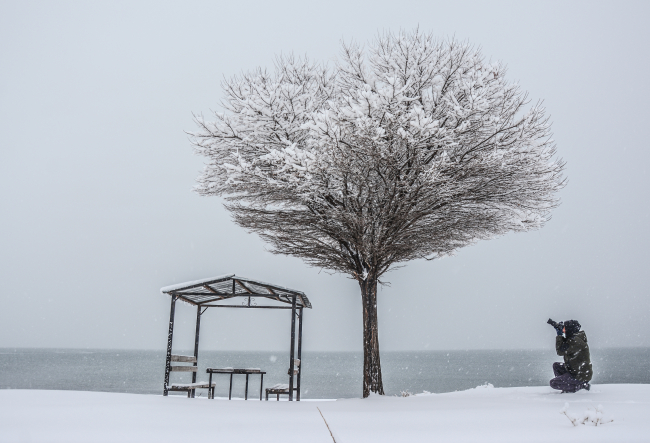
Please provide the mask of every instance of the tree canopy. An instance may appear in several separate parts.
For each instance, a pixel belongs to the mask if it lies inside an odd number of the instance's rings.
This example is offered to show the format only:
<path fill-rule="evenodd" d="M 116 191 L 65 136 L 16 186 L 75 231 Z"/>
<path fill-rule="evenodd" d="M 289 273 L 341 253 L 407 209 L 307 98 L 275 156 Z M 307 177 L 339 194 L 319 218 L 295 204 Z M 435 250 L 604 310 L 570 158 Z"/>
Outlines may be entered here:
<path fill-rule="evenodd" d="M 272 71 L 259 68 L 224 81 L 223 109 L 210 121 L 197 117 L 198 130 L 191 134 L 196 151 L 209 160 L 196 188 L 201 195 L 223 196 L 237 224 L 267 240 L 273 252 L 300 257 L 311 265 L 347 274 L 359 281 L 364 302 L 364 350 L 366 329 L 376 327 L 376 285 L 379 278 L 394 266 L 413 259 L 442 257 L 477 241 L 509 233 L 541 228 L 559 202 L 556 193 L 564 185 L 563 162 L 556 157 L 548 119 L 540 103 L 532 104 L 518 85 L 507 81 L 504 64 L 487 62 L 476 47 L 454 40 L 437 40 L 430 34 L 416 31 L 382 34 L 366 48 L 356 44 L 343 44 L 340 60 L 331 67 L 297 57 L 278 57 Z M 368 383 L 370 391 L 383 392 L 380 369 Z M 375 335 L 377 360 L 379 366 L 378 339 Z"/>

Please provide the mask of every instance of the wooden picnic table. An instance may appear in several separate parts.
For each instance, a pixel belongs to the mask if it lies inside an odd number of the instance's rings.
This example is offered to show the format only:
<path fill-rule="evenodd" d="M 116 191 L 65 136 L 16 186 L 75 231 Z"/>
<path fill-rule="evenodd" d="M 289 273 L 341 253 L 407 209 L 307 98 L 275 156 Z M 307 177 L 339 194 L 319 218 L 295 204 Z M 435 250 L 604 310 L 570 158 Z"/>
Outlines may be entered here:
<path fill-rule="evenodd" d="M 245 395 L 245 400 L 247 400 L 248 392 L 248 383 L 250 374 L 260 374 L 260 401 L 262 401 L 263 383 L 263 376 L 267 372 L 262 371 L 258 368 L 235 368 L 227 367 L 225 368 L 207 368 L 205 372 L 209 374 L 209 384 L 213 383 L 212 382 L 212 374 L 230 374 L 229 399 L 231 401 L 232 389 L 233 375 L 238 374 L 246 374 Z M 214 399 L 214 390 L 213 388 L 211 398 Z"/>

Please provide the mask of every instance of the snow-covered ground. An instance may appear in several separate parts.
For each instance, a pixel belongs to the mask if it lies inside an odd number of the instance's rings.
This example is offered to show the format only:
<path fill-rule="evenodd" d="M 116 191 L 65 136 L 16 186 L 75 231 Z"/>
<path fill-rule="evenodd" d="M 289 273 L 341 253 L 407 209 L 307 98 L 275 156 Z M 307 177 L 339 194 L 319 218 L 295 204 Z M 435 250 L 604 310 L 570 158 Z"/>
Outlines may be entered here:
<path fill-rule="evenodd" d="M 337 443 L 388 442 L 553 442 L 557 441 L 586 442 L 650 442 L 650 385 L 594 385 L 590 392 L 582 391 L 575 394 L 560 394 L 547 387 L 501 388 L 481 387 L 467 391 L 439 394 L 423 394 L 407 397 L 371 397 L 367 399 L 349 399 L 334 401 L 270 402 L 193 399 L 177 396 L 165 398 L 161 396 L 71 391 L 0 390 L 0 442 L 194 442 L 210 441 L 239 442 L 313 442 L 332 443 L 332 438 L 318 408 L 326 419 Z M 587 423 L 574 425 L 568 417 L 581 421 L 587 417 Z M 593 425 L 596 418 L 605 423 Z"/>

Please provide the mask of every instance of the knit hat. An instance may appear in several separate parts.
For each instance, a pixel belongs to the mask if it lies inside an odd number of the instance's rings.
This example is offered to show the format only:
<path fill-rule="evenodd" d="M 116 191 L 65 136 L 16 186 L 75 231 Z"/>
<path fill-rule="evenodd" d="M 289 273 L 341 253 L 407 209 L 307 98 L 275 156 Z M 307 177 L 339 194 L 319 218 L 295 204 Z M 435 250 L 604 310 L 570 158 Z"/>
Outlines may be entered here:
<path fill-rule="evenodd" d="M 572 336 L 576 334 L 580 331 L 581 327 L 580 323 L 576 320 L 569 320 L 564 322 L 565 332 L 566 330 L 566 336 L 568 337 Z"/>

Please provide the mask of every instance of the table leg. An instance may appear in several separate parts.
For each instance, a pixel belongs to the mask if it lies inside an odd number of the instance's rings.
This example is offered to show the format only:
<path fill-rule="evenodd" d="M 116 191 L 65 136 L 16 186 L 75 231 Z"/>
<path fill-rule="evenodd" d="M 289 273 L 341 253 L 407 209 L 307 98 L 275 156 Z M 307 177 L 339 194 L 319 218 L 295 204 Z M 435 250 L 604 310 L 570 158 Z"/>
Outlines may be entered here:
<path fill-rule="evenodd" d="M 231 372 L 230 377 L 230 381 L 229 396 L 229 400 L 231 400 L 232 386 L 233 375 Z"/>
<path fill-rule="evenodd" d="M 263 384 L 263 375 L 265 374 L 259 374 L 261 375 L 260 390 L 260 401 L 262 401 Z"/>
<path fill-rule="evenodd" d="M 214 391 L 212 391 L 212 373 L 209 373 L 208 393 L 208 399 L 214 399 Z"/>
<path fill-rule="evenodd" d="M 247 400 L 248 388 L 249 374 L 246 374 L 245 389 L 245 400 Z"/>

